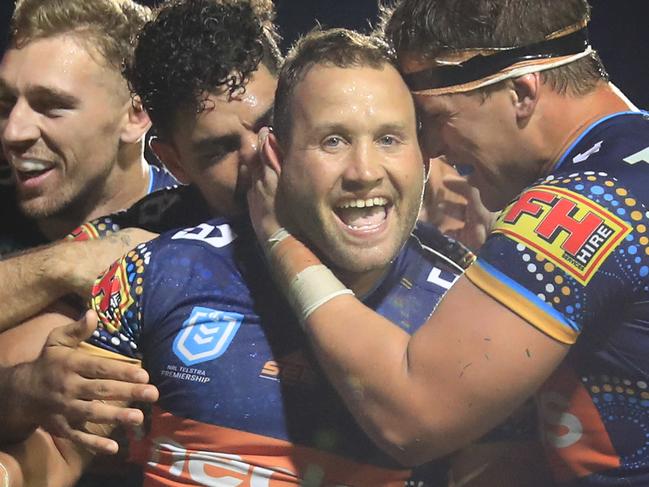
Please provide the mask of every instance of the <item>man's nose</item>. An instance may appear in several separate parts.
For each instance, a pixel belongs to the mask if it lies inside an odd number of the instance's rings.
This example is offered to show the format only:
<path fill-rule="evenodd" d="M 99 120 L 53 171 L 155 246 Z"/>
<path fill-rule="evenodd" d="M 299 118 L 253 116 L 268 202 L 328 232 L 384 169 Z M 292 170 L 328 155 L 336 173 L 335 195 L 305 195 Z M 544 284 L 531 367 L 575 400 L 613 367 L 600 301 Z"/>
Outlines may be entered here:
<path fill-rule="evenodd" d="M 0 119 L 0 135 L 3 145 L 7 150 L 16 149 L 32 143 L 40 137 L 40 130 L 37 122 L 38 116 L 25 100 L 18 100 L 5 118 Z"/>
<path fill-rule="evenodd" d="M 255 163 L 258 159 L 259 156 L 258 151 L 258 134 L 251 130 L 246 132 L 244 136 L 242 136 L 240 152 L 241 162 L 244 164 L 249 165 Z"/>
<path fill-rule="evenodd" d="M 371 143 L 363 143 L 356 146 L 349 156 L 349 160 L 344 172 L 344 178 L 347 182 L 359 185 L 372 187 L 379 184 L 382 180 L 385 174 L 385 170 L 382 157 L 373 147 Z"/>

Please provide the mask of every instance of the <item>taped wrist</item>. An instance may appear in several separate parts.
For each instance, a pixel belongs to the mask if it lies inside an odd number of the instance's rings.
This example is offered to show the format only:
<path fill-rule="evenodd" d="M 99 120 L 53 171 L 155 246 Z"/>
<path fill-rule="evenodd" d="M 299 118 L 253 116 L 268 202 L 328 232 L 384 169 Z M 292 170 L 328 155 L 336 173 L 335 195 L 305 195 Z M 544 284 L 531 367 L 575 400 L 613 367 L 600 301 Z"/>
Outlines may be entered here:
<path fill-rule="evenodd" d="M 10 485 L 10 480 L 8 471 L 6 467 L 0 461 L 0 487 L 9 487 Z"/>
<path fill-rule="evenodd" d="M 285 228 L 281 227 L 267 239 L 265 247 L 265 251 L 268 256 L 276 245 L 277 245 L 285 239 L 291 236 L 291 235 Z"/>
<path fill-rule="evenodd" d="M 290 283 L 288 293 L 288 298 L 302 325 L 310 315 L 319 307 L 335 297 L 346 294 L 353 295 L 353 291 L 347 288 L 336 277 L 326 266 L 320 264 L 307 267 L 296 275 Z"/>

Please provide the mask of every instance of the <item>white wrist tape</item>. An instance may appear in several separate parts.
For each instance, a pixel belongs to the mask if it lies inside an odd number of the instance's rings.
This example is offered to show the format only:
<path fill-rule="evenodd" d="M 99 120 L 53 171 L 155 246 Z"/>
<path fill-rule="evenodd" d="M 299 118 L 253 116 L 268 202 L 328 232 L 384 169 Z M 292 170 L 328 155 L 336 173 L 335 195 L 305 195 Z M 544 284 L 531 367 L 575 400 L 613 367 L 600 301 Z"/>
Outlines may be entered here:
<path fill-rule="evenodd" d="M 294 277 L 289 286 L 289 300 L 297 313 L 301 323 L 304 323 L 308 316 L 319 307 L 330 300 L 338 296 L 346 294 L 354 295 L 353 291 L 345 287 L 327 267 L 323 265 L 314 265 L 306 268 Z"/>
<path fill-rule="evenodd" d="M 267 254 L 269 254 L 275 246 L 285 239 L 291 235 L 285 228 L 281 227 L 267 239 L 265 249 Z"/>
<path fill-rule="evenodd" d="M 0 485 L 0 487 L 9 487 L 10 483 L 9 474 L 4 464 L 0 463 L 0 479 L 2 482 Z"/>

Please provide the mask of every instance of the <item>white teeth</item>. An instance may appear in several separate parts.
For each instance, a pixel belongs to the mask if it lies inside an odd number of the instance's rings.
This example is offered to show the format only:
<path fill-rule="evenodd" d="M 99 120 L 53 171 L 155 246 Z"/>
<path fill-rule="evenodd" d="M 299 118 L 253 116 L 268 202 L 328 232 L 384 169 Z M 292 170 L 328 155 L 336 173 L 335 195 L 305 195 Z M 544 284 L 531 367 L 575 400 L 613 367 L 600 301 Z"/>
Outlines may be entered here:
<path fill-rule="evenodd" d="M 46 162 L 38 160 L 30 160 L 15 160 L 14 164 L 17 171 L 24 172 L 45 171 L 53 166 L 53 164 Z"/>
<path fill-rule="evenodd" d="M 351 200 L 341 204 L 337 206 L 344 209 L 347 208 L 361 208 L 377 206 L 384 206 L 388 204 L 388 199 L 381 197 L 373 197 L 375 198 L 361 199 Z"/>

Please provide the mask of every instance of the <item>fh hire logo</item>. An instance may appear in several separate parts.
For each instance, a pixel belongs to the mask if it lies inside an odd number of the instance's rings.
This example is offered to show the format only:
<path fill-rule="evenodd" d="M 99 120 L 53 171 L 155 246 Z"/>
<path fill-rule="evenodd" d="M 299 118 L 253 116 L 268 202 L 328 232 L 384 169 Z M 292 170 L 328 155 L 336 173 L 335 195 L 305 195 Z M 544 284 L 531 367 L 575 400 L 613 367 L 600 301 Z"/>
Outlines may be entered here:
<path fill-rule="evenodd" d="M 565 189 L 547 186 L 538 186 L 526 192 L 502 212 L 494 231 L 502 233 L 536 251 L 562 269 L 583 285 L 586 285 L 603 262 L 613 250 L 631 231 L 631 227 L 604 208 L 581 195 Z"/>
<path fill-rule="evenodd" d="M 173 349 L 174 353 L 188 366 L 218 358 L 225 352 L 236 334 L 245 316 L 239 313 L 222 311 L 203 307 L 194 307 L 188 319 L 184 322 L 181 330 L 174 340 Z"/>

